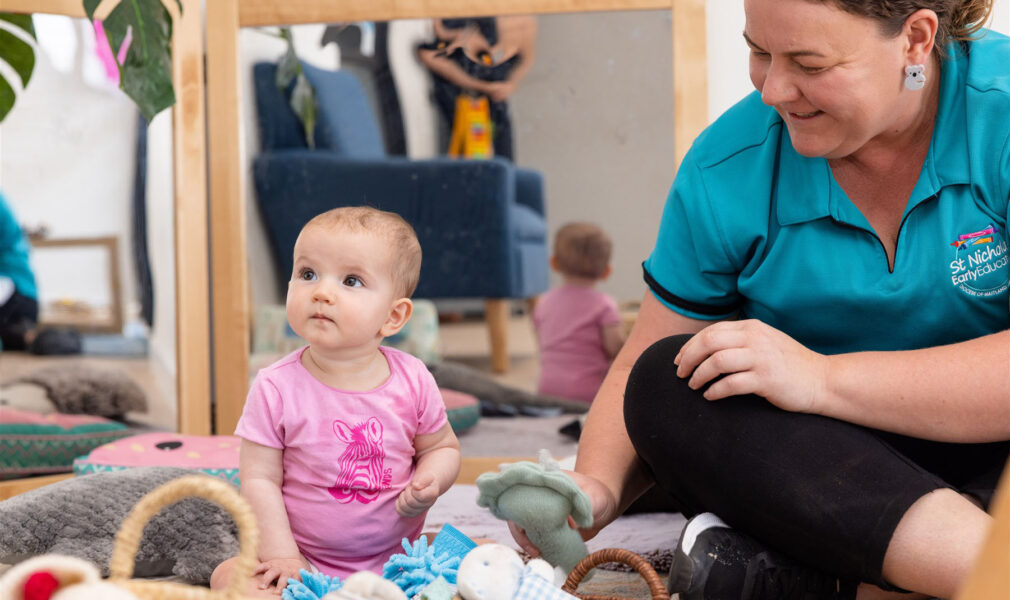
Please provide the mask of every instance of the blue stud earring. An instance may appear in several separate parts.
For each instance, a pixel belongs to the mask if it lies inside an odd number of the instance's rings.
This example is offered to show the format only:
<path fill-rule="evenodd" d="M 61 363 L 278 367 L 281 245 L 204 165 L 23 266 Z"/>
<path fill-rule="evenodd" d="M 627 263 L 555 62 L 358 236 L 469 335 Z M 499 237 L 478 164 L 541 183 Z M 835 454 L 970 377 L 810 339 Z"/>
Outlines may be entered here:
<path fill-rule="evenodd" d="M 925 65 L 921 64 L 916 65 L 910 65 L 905 67 L 905 75 L 904 84 L 907 89 L 912 90 L 919 90 L 925 85 L 926 79 L 925 74 L 924 76 Z"/>

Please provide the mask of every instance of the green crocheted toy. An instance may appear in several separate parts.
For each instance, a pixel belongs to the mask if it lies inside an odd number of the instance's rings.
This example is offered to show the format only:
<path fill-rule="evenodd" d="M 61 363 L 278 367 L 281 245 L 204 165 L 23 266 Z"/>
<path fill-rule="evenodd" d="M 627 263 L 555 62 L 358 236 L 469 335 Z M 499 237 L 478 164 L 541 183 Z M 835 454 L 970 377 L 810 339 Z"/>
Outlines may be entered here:
<path fill-rule="evenodd" d="M 498 473 L 484 473 L 477 478 L 476 483 L 479 489 L 478 505 L 486 507 L 499 519 L 511 521 L 523 528 L 532 543 L 540 549 L 542 557 L 552 565 L 562 567 L 567 573 L 589 553 L 578 531 L 569 526 L 567 517 L 572 516 L 579 527 L 590 527 L 593 521 L 591 505 L 588 497 L 561 468 L 545 449 L 538 453 L 539 463 L 523 461 L 503 466 Z"/>

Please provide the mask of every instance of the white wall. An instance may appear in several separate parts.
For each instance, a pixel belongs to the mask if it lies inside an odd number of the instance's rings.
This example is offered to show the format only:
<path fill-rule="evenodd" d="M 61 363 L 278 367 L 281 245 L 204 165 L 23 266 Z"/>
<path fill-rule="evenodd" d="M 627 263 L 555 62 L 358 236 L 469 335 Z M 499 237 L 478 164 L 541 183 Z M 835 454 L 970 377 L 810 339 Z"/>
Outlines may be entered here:
<path fill-rule="evenodd" d="M 139 311 L 134 262 L 130 244 L 131 209 L 136 151 L 137 110 L 133 102 L 104 77 L 93 57 L 94 34 L 85 21 L 35 15 L 36 28 L 43 47 L 37 50 L 33 77 L 0 127 L 0 179 L 3 191 L 20 221 L 27 226 L 47 225 L 52 238 L 117 235 L 119 241 L 118 265 L 125 308 L 135 314 Z M 155 291 L 156 319 L 151 338 L 152 353 L 170 373 L 175 373 L 175 303 L 171 163 L 171 111 L 164 111 L 149 128 L 148 231 Z M 109 299 L 102 270 L 82 267 L 80 262 L 55 260 L 48 250 L 33 254 L 41 301 L 70 296 L 101 304 Z"/>

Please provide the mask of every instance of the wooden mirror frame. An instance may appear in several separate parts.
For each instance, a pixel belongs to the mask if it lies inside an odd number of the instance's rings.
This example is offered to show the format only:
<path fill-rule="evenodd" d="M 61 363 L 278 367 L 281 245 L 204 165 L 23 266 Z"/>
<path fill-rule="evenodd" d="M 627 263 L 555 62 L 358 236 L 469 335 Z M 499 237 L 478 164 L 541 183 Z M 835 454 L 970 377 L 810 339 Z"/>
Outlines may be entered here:
<path fill-rule="evenodd" d="M 176 380 L 177 432 L 206 436 L 211 433 L 211 409 L 208 250 L 203 50 L 201 8 L 199 0 L 182 0 L 182 15 L 173 0 L 163 2 L 173 17 L 172 55 L 172 76 L 177 102 L 172 108 L 173 130 L 174 237 L 176 337 Z M 0 12 L 59 15 L 87 19 L 82 0 L 0 0 Z M 70 475 L 56 475 L 0 482 L 0 499 L 64 478 Z M 118 4 L 118 0 L 104 0 L 96 11 L 96 16 L 104 17 Z"/>
<path fill-rule="evenodd" d="M 668 10 L 672 12 L 673 42 L 674 151 L 678 165 L 694 138 L 708 124 L 705 0 L 368 0 L 284 0 L 214 0 L 207 3 L 207 52 L 210 160 L 213 338 L 215 418 L 215 432 L 230 435 L 239 419 L 248 388 L 251 309 L 249 295 L 245 193 L 243 189 L 246 163 L 241 142 L 241 101 L 238 70 L 239 30 L 243 27 L 447 17 L 573 13 L 640 10 Z"/>

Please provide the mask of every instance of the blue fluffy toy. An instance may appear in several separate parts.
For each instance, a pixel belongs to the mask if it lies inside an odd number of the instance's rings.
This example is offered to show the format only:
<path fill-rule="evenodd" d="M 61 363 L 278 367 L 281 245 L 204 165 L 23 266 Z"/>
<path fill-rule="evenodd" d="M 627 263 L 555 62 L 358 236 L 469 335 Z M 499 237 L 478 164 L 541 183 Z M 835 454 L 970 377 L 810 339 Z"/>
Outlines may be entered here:
<path fill-rule="evenodd" d="M 329 593 L 340 589 L 342 585 L 339 578 L 326 575 L 322 573 L 312 573 L 302 568 L 300 572 L 301 582 L 294 579 L 288 579 L 288 584 L 282 592 L 282 600 L 317 600 Z"/>
<path fill-rule="evenodd" d="M 421 536 L 412 546 L 406 538 L 401 541 L 406 553 L 393 555 L 383 568 L 383 577 L 397 584 L 406 594 L 408 598 L 412 598 L 438 577 L 442 576 L 448 583 L 455 585 L 458 567 L 461 561 L 460 556 L 451 556 L 449 552 L 442 552 L 436 556 L 434 548 L 428 548 L 427 537 Z"/>

